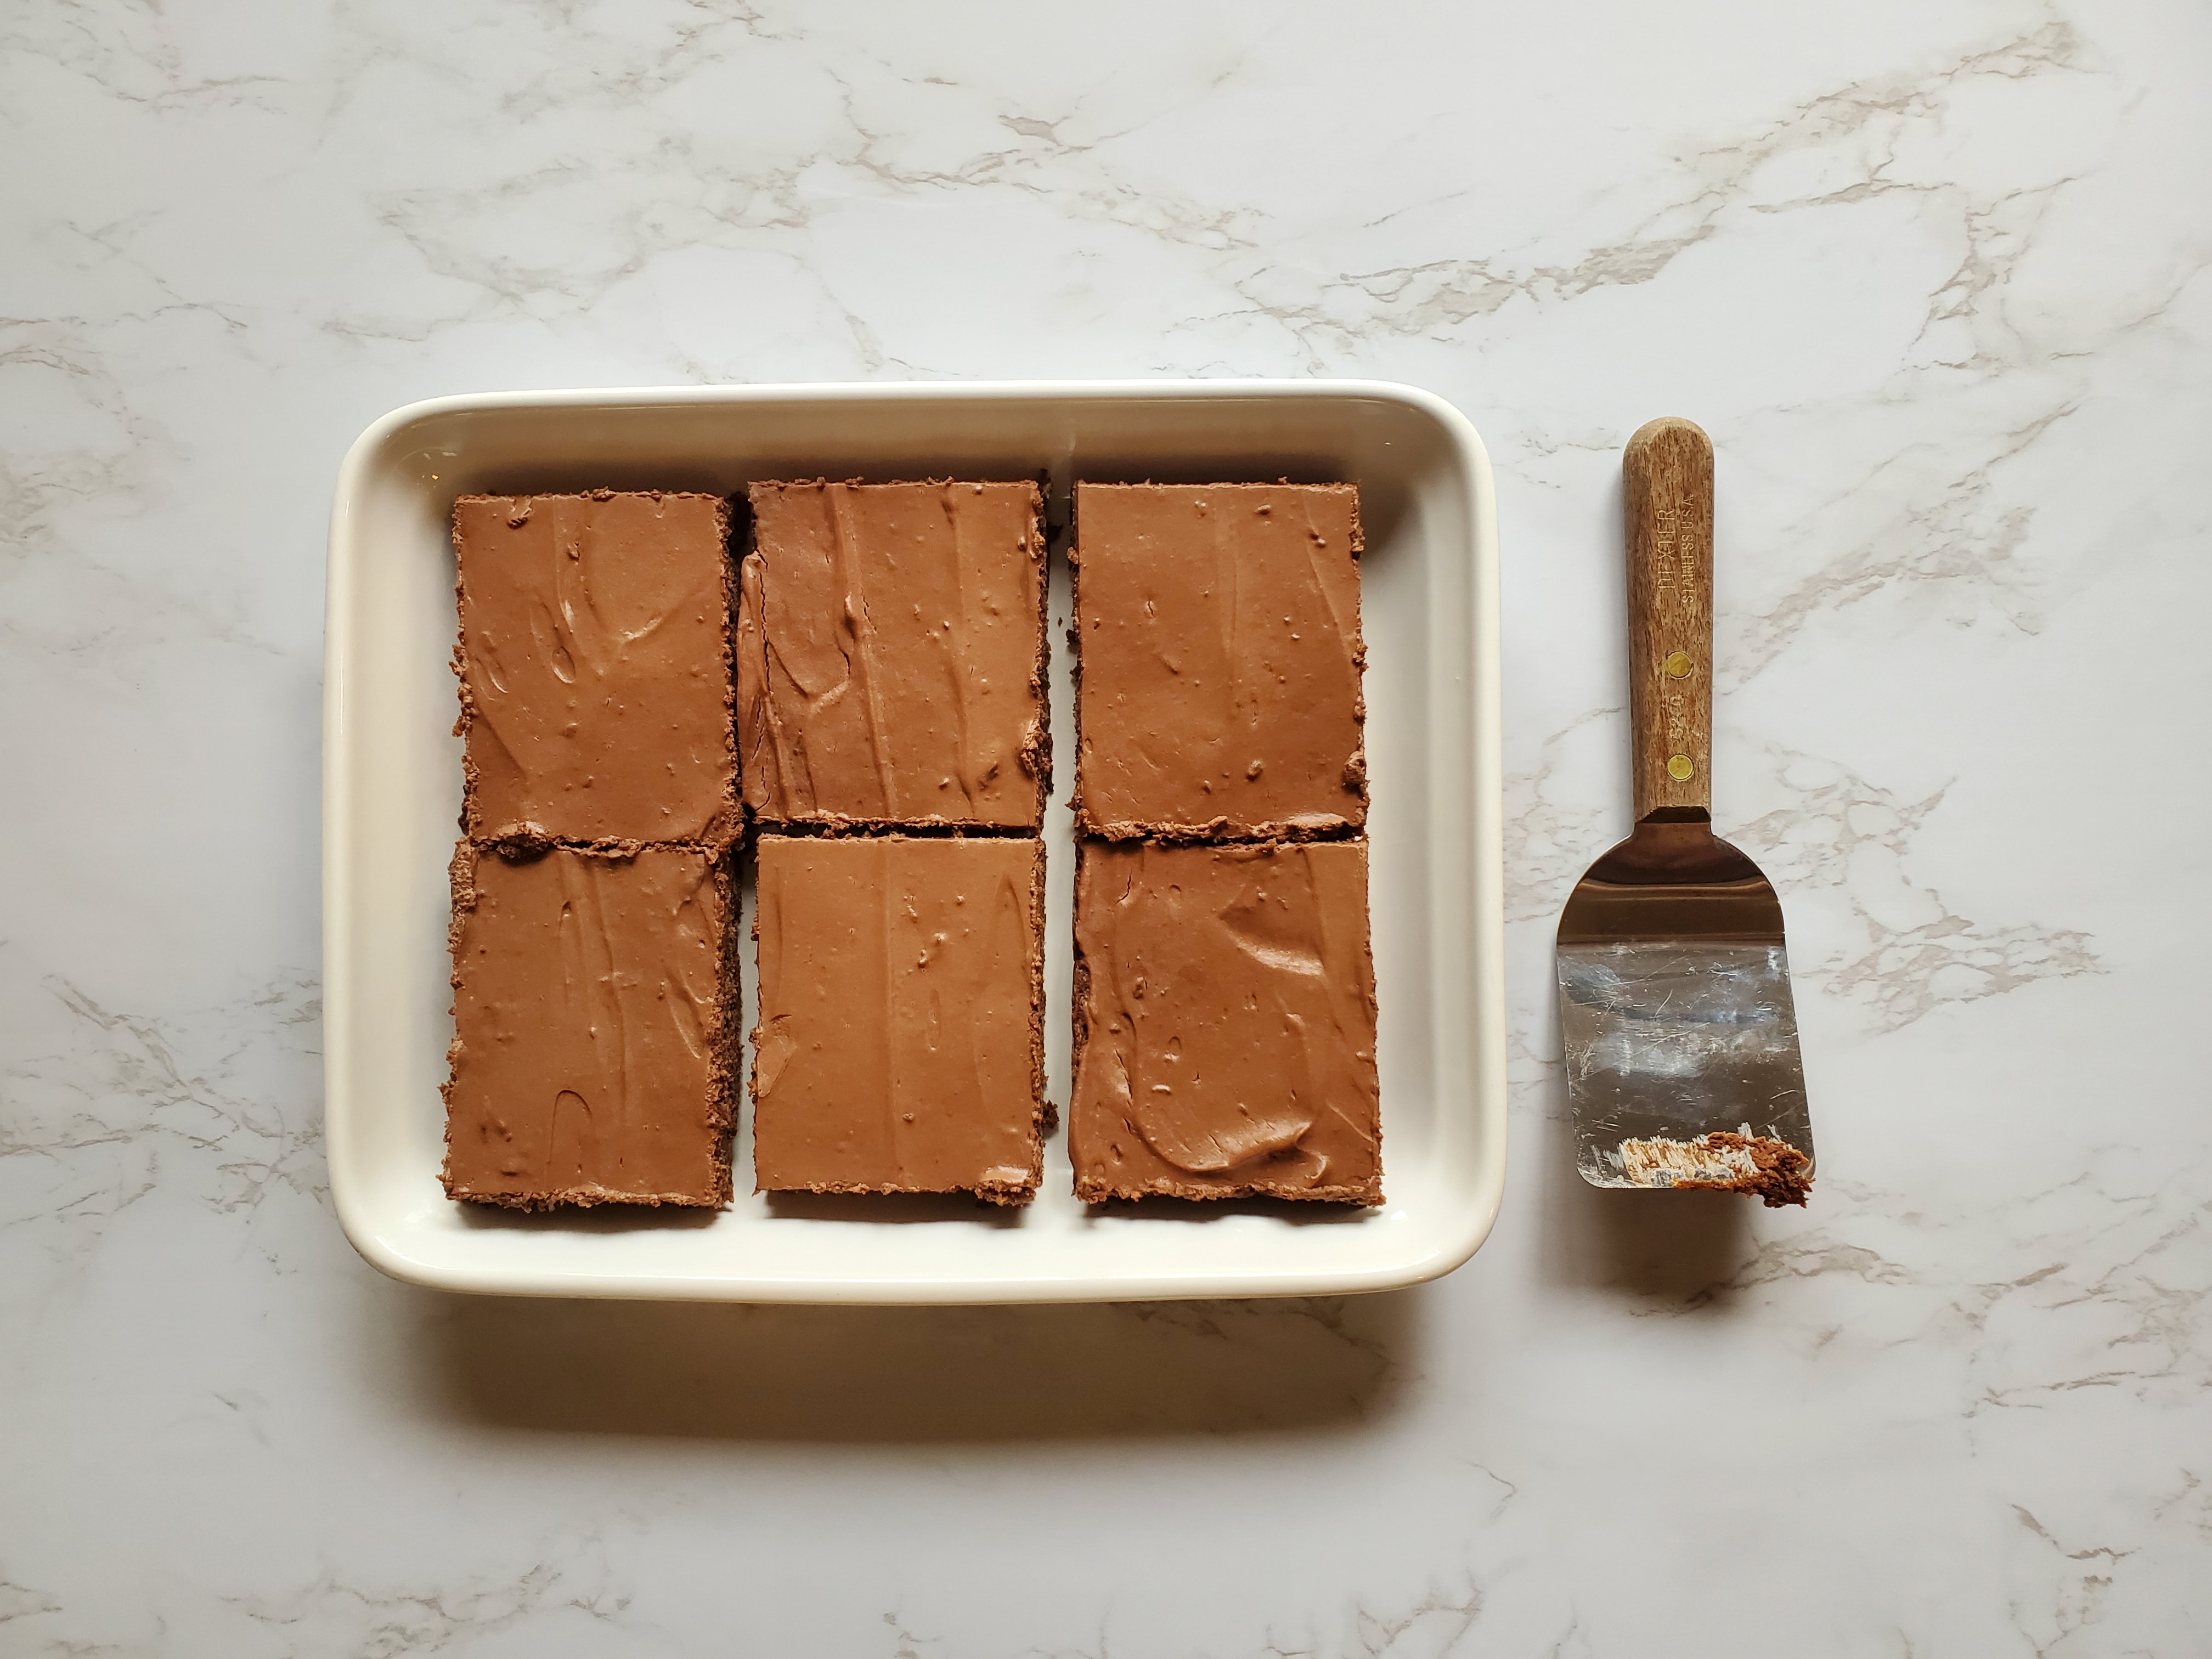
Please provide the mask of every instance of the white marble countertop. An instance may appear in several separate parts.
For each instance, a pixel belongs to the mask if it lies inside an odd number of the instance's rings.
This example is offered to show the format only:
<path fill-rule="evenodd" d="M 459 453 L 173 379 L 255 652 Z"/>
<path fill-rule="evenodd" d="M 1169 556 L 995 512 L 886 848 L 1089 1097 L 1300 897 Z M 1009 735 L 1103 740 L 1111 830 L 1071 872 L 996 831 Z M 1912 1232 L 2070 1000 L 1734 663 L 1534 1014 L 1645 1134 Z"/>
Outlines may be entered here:
<path fill-rule="evenodd" d="M 0 1653 L 46 1655 L 747 1654 L 903 1656 L 2114 1655 L 2201 1651 L 2212 1581 L 2212 1109 L 2201 1063 L 2209 669 L 2212 16 L 2188 0 L 1891 0 L 1818 10 L 1716 0 L 1668 6 L 911 6 L 82 2 L 9 7 L 0 22 L 0 728 L 7 877 L 0 925 Z M 1421 1291 L 1340 1302 L 934 1313 L 469 1302 L 387 1283 L 353 1255 L 329 1212 L 319 1139 L 318 796 L 323 537 L 336 461 L 359 428 L 394 404 L 452 390 L 693 381 L 1175 374 L 1371 374 L 1433 388 L 1473 416 L 1498 465 L 1504 571 L 1514 1139 L 1502 1222 L 1469 1267 Z M 1568 883 L 1626 820 L 1617 454 L 1632 428 L 1663 411 L 1701 419 L 1720 449 L 1719 813 L 1784 890 L 1824 1164 L 1809 1211 L 1586 1191 L 1564 1154 L 1548 933 Z"/>

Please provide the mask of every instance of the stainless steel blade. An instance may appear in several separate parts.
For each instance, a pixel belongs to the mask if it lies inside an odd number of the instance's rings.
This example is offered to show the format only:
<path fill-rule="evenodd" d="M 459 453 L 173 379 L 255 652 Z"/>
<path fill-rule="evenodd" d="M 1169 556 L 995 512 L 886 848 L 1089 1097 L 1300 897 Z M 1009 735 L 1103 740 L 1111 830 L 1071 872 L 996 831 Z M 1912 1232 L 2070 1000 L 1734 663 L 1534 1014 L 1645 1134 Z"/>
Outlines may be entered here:
<path fill-rule="evenodd" d="M 1814 1151 L 1785 948 L 1780 942 L 1641 939 L 1622 942 L 1562 941 L 1557 954 L 1565 1069 L 1577 1140 L 1578 1171 L 1587 1182 L 1603 1187 L 1662 1187 L 1716 1181 L 1726 1185 L 1751 1174 L 1748 1152 L 1698 1145 L 1706 1135 L 1730 1132 L 1784 1142 L 1812 1159 Z"/>

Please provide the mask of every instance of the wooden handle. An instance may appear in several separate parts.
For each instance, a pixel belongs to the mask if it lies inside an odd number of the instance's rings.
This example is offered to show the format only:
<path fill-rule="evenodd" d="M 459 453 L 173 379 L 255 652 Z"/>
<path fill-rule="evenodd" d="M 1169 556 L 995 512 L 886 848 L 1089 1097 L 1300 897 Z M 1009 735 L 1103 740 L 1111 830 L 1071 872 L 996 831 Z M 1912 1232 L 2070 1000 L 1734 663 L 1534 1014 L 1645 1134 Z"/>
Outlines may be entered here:
<path fill-rule="evenodd" d="M 1710 817 L 1713 612 L 1713 451 L 1706 434 L 1689 420 L 1667 416 L 1643 425 L 1630 439 L 1623 455 L 1634 812 L 1638 822 L 1659 809 L 1696 809 Z"/>

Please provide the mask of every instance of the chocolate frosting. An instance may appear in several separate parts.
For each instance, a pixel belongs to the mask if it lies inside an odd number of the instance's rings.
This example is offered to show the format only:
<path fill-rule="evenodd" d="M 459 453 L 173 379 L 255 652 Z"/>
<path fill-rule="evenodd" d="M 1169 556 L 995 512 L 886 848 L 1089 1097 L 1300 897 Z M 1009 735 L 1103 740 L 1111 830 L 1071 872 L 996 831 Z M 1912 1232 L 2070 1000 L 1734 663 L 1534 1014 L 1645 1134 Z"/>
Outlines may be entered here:
<path fill-rule="evenodd" d="M 760 1022 L 754 1032 L 755 1170 L 760 1190 L 875 1193 L 972 1191 L 1000 1203 L 1026 1203 L 1034 1194 L 1042 1170 L 1042 843 L 1034 839 L 769 837 L 758 842 L 757 935 L 759 949 Z"/>
<path fill-rule="evenodd" d="M 1069 1131 L 1078 1196 L 1090 1201 L 1156 1194 L 1200 1199 L 1251 1194 L 1381 1203 L 1374 979 L 1368 932 L 1364 842 L 1241 845 L 1085 842 L 1080 850 L 1076 896 L 1075 1081 Z"/>
<path fill-rule="evenodd" d="M 460 678 L 466 791 L 461 823 L 471 836 L 491 837 L 527 824 L 562 840 L 726 841 L 738 826 L 731 708 L 726 503 L 712 495 L 597 492 L 586 495 L 460 497 L 453 512 L 461 631 L 454 666 Z"/>
<path fill-rule="evenodd" d="M 1807 1172 L 1812 1162 L 1805 1153 L 1784 1141 L 1731 1131 L 1708 1133 L 1698 1144 L 1707 1160 L 1729 1156 L 1746 1167 L 1728 1179 L 1676 1179 L 1672 1184 L 1674 1189 L 1730 1191 L 1760 1198 L 1766 1207 L 1805 1206 L 1813 1179 Z"/>
<path fill-rule="evenodd" d="M 1366 808 L 1358 557 L 1362 546 L 1356 490 L 1352 485 L 1228 484 L 1197 486 L 1077 484 L 1075 626 L 1079 656 L 1077 822 L 1083 834 L 1111 837 L 1300 837 L 1363 826 Z"/>
<path fill-rule="evenodd" d="M 650 848 L 626 854 L 561 848 L 513 860 L 463 843 L 453 861 L 453 1015 L 444 1186 L 451 1197 L 526 1208 L 614 1202 L 719 1206 L 729 1197 L 727 1142 L 736 995 L 735 951 L 725 951 L 734 894 L 722 857 L 707 849 Z"/>
<path fill-rule="evenodd" d="M 1036 486 L 1025 483 L 833 483 L 821 482 L 753 484 L 755 550 L 744 560 L 738 633 L 739 723 L 744 799 L 765 823 L 1034 826 L 1041 823 L 1048 773 L 1045 712 L 1044 544 Z"/>

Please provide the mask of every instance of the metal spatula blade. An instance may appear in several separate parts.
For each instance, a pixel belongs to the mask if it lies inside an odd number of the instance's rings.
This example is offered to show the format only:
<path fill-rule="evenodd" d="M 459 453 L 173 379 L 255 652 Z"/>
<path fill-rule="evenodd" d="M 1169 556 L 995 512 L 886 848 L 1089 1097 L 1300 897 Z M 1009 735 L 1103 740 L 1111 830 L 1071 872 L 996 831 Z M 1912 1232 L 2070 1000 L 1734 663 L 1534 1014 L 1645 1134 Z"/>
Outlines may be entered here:
<path fill-rule="evenodd" d="M 1561 921 L 1558 953 L 1562 1035 L 1581 1175 L 1603 1187 L 1722 1187 L 1786 1203 L 1801 1200 L 1814 1150 L 1778 901 L 1753 863 L 1696 818 L 1659 811 L 1578 882 Z"/>
<path fill-rule="evenodd" d="M 1562 915 L 1557 951 L 1563 1045 L 1580 1175 L 1596 1187 L 1732 1189 L 1777 1204 L 1804 1202 L 1814 1154 L 1779 900 L 1750 859 L 1712 834 L 1710 816 L 1712 457 L 1705 434 L 1688 421 L 1659 420 L 1638 431 L 1623 456 L 1629 583 L 1635 831 L 1584 874 Z"/>

